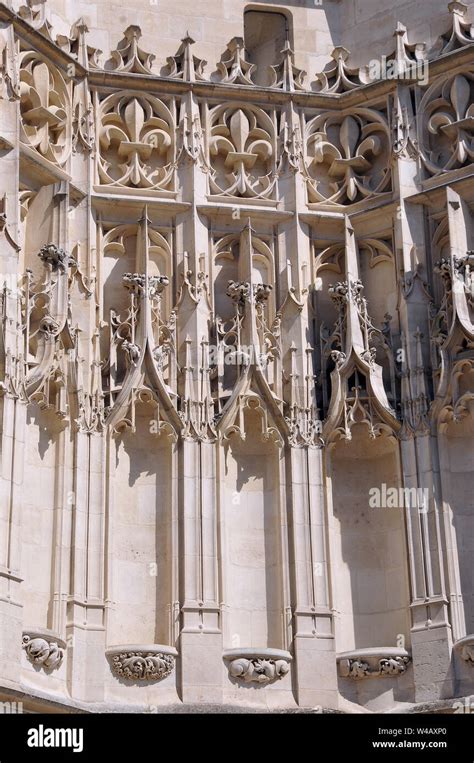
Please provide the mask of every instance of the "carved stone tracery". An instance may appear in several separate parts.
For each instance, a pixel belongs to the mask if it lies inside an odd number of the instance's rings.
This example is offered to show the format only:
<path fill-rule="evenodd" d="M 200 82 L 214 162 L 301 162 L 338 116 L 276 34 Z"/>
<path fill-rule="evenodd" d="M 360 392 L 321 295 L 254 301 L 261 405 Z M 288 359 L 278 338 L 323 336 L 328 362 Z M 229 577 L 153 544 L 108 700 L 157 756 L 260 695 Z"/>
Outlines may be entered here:
<path fill-rule="evenodd" d="M 137 96 L 119 93 L 109 96 L 101 103 L 100 110 L 101 117 L 99 141 L 98 172 L 101 183 L 124 187 L 137 187 L 149 189 L 173 190 L 174 164 L 174 119 L 167 106 L 154 96 L 144 95 Z"/>
<path fill-rule="evenodd" d="M 20 85 L 21 139 L 24 144 L 39 152 L 44 158 L 55 164 L 64 165 L 71 149 L 70 97 L 66 83 L 60 71 L 39 54 L 27 51 L 20 54 Z"/>
<path fill-rule="evenodd" d="M 228 196 L 240 196 L 254 198 L 267 198 L 271 196 L 275 183 L 275 133 L 274 126 L 270 118 L 263 110 L 251 107 L 237 108 L 225 105 L 218 107 L 211 112 L 211 123 L 209 149 L 211 170 L 210 179 L 210 189 L 213 194 L 224 194 Z"/>
<path fill-rule="evenodd" d="M 385 117 L 381 114 L 368 109 L 359 109 L 350 114 L 343 115 L 339 113 L 324 113 L 308 122 L 306 130 L 306 178 L 309 202 L 327 202 L 340 204 L 349 203 L 388 191 L 391 187 L 390 152 L 390 131 Z"/>

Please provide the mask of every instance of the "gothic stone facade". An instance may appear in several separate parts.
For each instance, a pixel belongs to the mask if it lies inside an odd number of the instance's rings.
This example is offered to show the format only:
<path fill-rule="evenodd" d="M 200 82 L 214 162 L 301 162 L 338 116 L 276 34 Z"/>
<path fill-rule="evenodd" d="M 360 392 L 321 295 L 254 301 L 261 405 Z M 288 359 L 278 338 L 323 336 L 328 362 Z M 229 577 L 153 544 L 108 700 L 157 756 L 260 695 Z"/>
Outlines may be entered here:
<path fill-rule="evenodd" d="M 278 4 L 212 0 L 176 2 L 137 2 L 128 10 L 116 1 L 24 0 L 0 3 L 0 246 L 1 280 L 0 385 L 0 685 L 2 699 L 22 698 L 31 709 L 147 710 L 192 705 L 338 709 L 344 711 L 445 708 L 474 691 L 473 469 L 474 391 L 474 182 L 474 6 L 459 2 L 399 3 L 335 0 Z M 352 38 L 357 57 L 345 49 Z"/>

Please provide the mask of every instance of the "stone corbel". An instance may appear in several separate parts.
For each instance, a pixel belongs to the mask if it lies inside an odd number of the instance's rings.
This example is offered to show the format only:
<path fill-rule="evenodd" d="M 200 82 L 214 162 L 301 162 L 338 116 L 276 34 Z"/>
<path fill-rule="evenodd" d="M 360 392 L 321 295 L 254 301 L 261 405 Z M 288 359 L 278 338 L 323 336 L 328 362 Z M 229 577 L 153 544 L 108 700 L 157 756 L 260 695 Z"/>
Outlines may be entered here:
<path fill-rule="evenodd" d="M 471 634 L 459 640 L 455 643 L 454 648 L 461 658 L 463 660 L 467 662 L 470 666 L 474 666 L 474 634 Z"/>
<path fill-rule="evenodd" d="M 248 648 L 226 650 L 222 655 L 227 664 L 230 678 L 247 683 L 255 683 L 261 685 L 265 685 L 282 678 L 289 673 L 292 657 L 290 653 L 284 650 L 264 648 L 260 649 Z"/>
<path fill-rule="evenodd" d="M 402 675 L 406 672 L 411 661 L 411 655 L 403 648 L 379 647 L 349 651 L 337 655 L 337 660 L 340 676 L 344 678 L 359 679 L 370 677 L 396 677 Z"/>
<path fill-rule="evenodd" d="M 172 673 L 178 653 L 174 647 L 162 645 L 118 645 L 109 647 L 106 651 L 106 655 L 109 659 L 112 671 L 117 677 L 133 681 L 155 681 L 163 679 Z"/>
<path fill-rule="evenodd" d="M 53 632 L 45 629 L 36 629 L 28 628 L 23 631 L 22 646 L 29 661 L 35 666 L 44 668 L 46 670 L 52 670 L 60 667 L 64 657 L 64 652 L 66 649 L 66 642 Z"/>

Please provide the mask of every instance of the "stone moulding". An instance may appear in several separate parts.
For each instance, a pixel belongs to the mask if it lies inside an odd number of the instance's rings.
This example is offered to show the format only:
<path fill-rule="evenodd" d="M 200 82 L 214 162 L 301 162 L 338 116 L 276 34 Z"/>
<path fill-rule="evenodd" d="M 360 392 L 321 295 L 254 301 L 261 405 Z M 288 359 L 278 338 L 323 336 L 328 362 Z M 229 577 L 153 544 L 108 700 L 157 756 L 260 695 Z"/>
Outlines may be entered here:
<path fill-rule="evenodd" d="M 109 659 L 113 673 L 119 677 L 131 680 L 150 681 L 160 680 L 172 673 L 178 652 L 174 647 L 162 645 L 118 645 L 109 647 L 106 651 L 106 655 Z"/>
<path fill-rule="evenodd" d="M 466 661 L 469 665 L 474 666 L 474 634 L 470 634 L 459 640 L 455 643 L 454 648 L 459 654 L 462 660 Z"/>
<path fill-rule="evenodd" d="M 292 658 L 291 654 L 284 650 L 265 648 L 259 649 L 244 648 L 226 650 L 222 655 L 228 664 L 229 676 L 246 683 L 267 684 L 281 678 L 289 672 Z"/>
<path fill-rule="evenodd" d="M 405 673 L 411 661 L 411 655 L 403 648 L 383 647 L 374 647 L 344 652 L 337 655 L 337 660 L 340 676 L 344 678 L 360 679 L 368 677 L 378 677 L 399 676 Z"/>
<path fill-rule="evenodd" d="M 22 648 L 25 650 L 27 657 L 32 664 L 51 670 L 60 666 L 63 660 L 66 642 L 62 639 L 54 632 L 46 629 L 28 628 L 23 631 L 22 638 Z"/>

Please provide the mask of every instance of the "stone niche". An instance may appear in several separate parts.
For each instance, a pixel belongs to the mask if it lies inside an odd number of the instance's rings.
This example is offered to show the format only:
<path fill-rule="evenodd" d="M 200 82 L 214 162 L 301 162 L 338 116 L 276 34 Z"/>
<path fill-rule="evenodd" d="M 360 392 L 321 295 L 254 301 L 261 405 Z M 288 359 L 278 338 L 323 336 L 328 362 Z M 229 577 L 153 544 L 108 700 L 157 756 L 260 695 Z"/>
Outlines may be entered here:
<path fill-rule="evenodd" d="M 246 424 L 246 438 L 244 443 L 233 436 L 232 445 L 226 448 L 223 460 L 224 505 L 224 540 L 226 548 L 223 558 L 226 570 L 226 589 L 225 600 L 228 606 L 225 647 L 283 648 L 281 586 L 282 573 L 279 549 L 281 537 L 279 494 L 279 460 L 276 445 L 261 443 L 258 432 L 258 414 L 249 412 L 245 414 Z"/>
<path fill-rule="evenodd" d="M 345 697 L 374 711 L 382 711 L 395 703 L 409 700 L 413 692 L 413 683 L 411 663 L 411 656 L 406 649 L 394 647 L 379 647 L 354 650 L 338 654 L 337 659 L 340 690 Z"/>
<path fill-rule="evenodd" d="M 474 579 L 473 568 L 474 546 L 474 534 L 472 527 L 474 516 L 474 494 L 472 488 L 472 477 L 473 469 L 472 446 L 474 435 L 474 419 L 471 415 L 459 421 L 448 424 L 442 436 L 446 446 L 443 450 L 443 476 L 449 485 L 450 507 L 453 529 L 452 542 L 457 548 L 461 589 L 464 605 L 465 627 L 467 634 L 474 634 Z M 474 371 L 460 375 L 459 385 L 462 393 L 474 391 Z"/>
<path fill-rule="evenodd" d="M 171 637 L 171 541 L 174 530 L 170 497 L 172 486 L 171 448 L 168 438 L 150 433 L 150 424 L 153 420 L 153 407 L 141 403 L 137 406 L 135 422 L 136 433 L 123 432 L 115 439 L 113 457 L 115 518 L 113 532 L 114 551 L 112 569 L 115 603 L 110 613 L 109 640 L 119 642 L 168 643 Z"/>
<path fill-rule="evenodd" d="M 383 485 L 400 485 L 399 467 L 396 446 L 390 437 L 383 435 L 371 440 L 365 424 L 357 424 L 351 429 L 352 441 L 338 441 L 332 449 L 330 457 L 333 512 L 333 545 L 335 577 L 335 605 L 340 614 L 336 624 L 338 645 L 346 652 L 380 648 L 393 650 L 400 641 L 409 644 L 410 622 L 407 604 L 409 600 L 405 533 L 403 508 L 372 508 L 369 504 L 369 488 Z M 362 691 L 374 698 L 387 689 L 381 681 L 372 681 L 360 690 L 339 671 L 340 691 L 355 702 Z M 407 700 L 407 689 L 414 681 L 405 671 L 403 695 Z M 390 692 L 395 689 L 392 681 Z"/>

